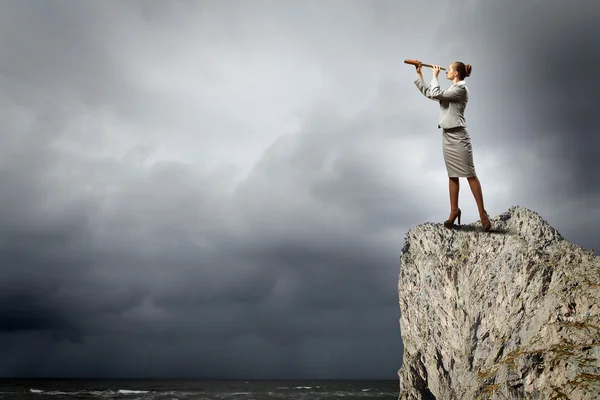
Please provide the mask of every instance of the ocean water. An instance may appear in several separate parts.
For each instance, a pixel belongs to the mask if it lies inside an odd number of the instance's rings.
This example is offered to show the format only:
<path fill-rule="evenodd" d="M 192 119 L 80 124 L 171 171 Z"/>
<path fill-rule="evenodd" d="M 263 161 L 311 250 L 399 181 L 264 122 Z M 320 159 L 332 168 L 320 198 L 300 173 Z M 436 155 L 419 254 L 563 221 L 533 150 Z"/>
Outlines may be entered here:
<path fill-rule="evenodd" d="M 398 382 L 394 380 L 363 381 L 317 380 L 288 381 L 280 380 L 251 380 L 247 381 L 217 380 L 208 381 L 198 380 L 93 380 L 25 379 L 21 380 L 5 379 L 0 381 L 0 399 L 15 400 L 33 399 L 37 400 L 88 399 L 164 400 L 209 400 L 218 399 L 229 400 L 233 399 L 256 400 L 283 399 L 321 400 L 338 399 L 396 399 L 398 395 Z"/>

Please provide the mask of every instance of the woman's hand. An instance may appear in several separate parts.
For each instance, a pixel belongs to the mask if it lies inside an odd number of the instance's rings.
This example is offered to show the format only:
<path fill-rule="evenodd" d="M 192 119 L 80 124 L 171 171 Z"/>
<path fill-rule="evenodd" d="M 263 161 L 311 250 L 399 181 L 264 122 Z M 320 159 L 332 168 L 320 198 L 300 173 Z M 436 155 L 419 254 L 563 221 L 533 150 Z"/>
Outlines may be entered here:
<path fill-rule="evenodd" d="M 439 65 L 435 65 L 432 67 L 433 71 L 433 77 L 436 78 L 437 78 L 441 68 Z"/>
<path fill-rule="evenodd" d="M 414 60 L 418 62 L 418 63 L 419 64 L 415 65 L 417 74 L 419 77 L 422 77 L 422 65 L 420 60 Z"/>

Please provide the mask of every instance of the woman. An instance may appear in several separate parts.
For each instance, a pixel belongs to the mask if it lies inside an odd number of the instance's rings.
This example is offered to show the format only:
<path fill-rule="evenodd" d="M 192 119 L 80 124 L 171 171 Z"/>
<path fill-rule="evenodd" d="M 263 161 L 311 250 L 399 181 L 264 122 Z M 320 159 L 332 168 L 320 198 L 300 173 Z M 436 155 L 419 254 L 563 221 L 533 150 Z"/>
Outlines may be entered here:
<path fill-rule="evenodd" d="M 438 65 L 433 66 L 433 76 L 430 87 L 426 86 L 421 72 L 422 64 L 416 64 L 417 78 L 414 82 L 423 95 L 440 103 L 440 113 L 438 128 L 443 128 L 443 155 L 449 179 L 450 211 L 449 219 L 444 222 L 445 227 L 452 228 L 457 217 L 460 226 L 461 211 L 458 206 L 459 184 L 459 177 L 466 177 L 477 204 L 483 229 L 488 232 L 491 228 L 491 223 L 484 207 L 481 185 L 475 172 L 470 138 L 464 114 L 468 100 L 469 93 L 464 79 L 471 75 L 471 66 L 458 61 L 453 63 L 447 68 L 446 78 L 454 83 L 448 90 L 441 90 L 437 79 L 440 69 Z"/>

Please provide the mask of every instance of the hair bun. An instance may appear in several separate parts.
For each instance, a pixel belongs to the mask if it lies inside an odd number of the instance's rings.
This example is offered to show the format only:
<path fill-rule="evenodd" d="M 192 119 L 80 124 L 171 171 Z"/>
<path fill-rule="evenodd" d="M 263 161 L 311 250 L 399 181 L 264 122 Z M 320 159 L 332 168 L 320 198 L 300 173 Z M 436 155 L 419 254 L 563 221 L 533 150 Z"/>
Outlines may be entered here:
<path fill-rule="evenodd" d="M 465 67 L 466 77 L 468 77 L 472 74 L 471 73 L 472 68 L 470 64 L 466 64 Z"/>

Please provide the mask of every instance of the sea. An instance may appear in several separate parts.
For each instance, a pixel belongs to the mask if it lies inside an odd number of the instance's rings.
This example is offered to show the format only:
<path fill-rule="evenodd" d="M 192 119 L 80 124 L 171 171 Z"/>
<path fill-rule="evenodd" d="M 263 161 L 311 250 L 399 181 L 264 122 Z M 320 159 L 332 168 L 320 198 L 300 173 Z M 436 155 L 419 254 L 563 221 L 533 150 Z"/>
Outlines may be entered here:
<path fill-rule="evenodd" d="M 103 380 L 71 379 L 67 380 L 55 379 L 5 379 L 0 381 L 0 399 L 15 400 L 30 400 L 95 399 L 154 400 L 211 400 L 216 399 L 231 400 L 235 399 L 252 400 L 287 399 L 318 400 L 341 399 L 398 399 L 398 380 L 303 380 L 299 381 L 289 380 L 136 380 Z"/>

